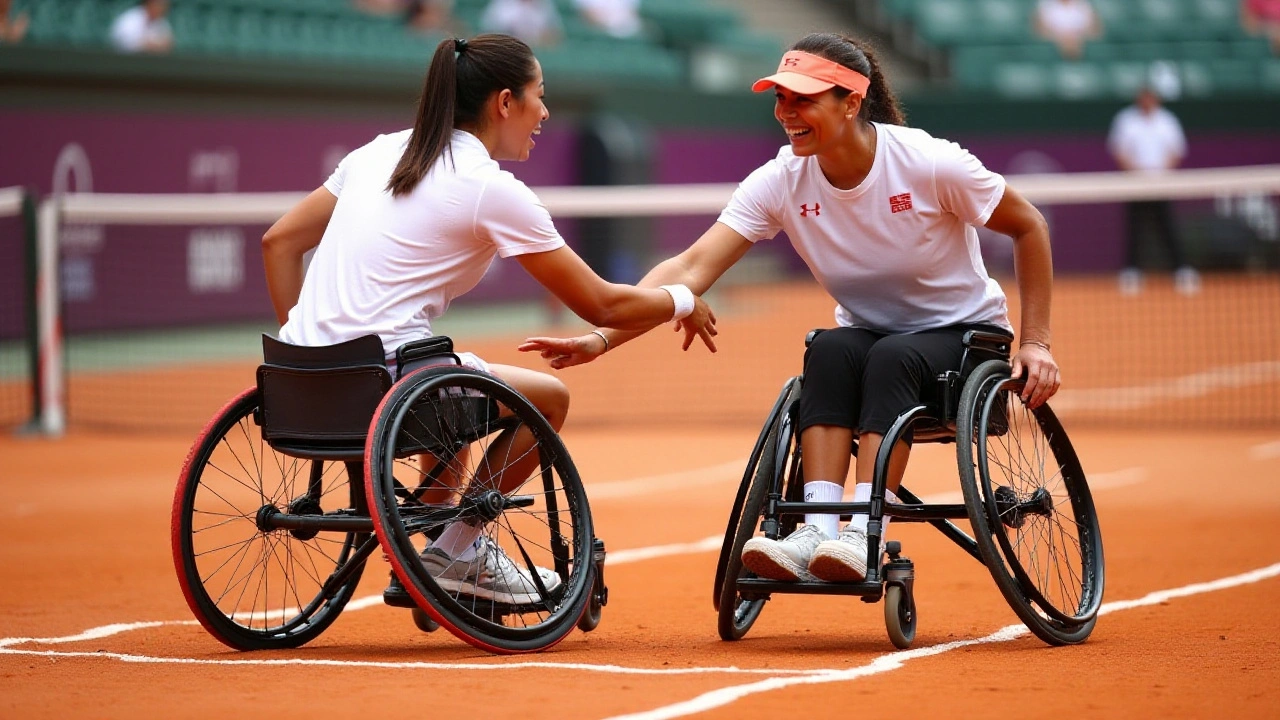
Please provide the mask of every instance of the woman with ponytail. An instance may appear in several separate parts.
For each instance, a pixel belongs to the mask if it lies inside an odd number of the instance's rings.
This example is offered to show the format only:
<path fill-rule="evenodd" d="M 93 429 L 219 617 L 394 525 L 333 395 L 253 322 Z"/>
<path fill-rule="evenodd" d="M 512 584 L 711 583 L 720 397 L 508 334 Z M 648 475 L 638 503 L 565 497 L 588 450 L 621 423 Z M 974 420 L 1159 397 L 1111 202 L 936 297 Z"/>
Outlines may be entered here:
<path fill-rule="evenodd" d="M 1059 369 L 1050 352 L 1049 314 L 1052 267 L 1048 230 L 1042 215 L 1025 199 L 960 146 L 908 127 L 871 50 L 854 40 L 834 34 L 810 34 L 783 56 L 777 73 L 754 83 L 754 91 L 775 91 L 775 116 L 789 139 L 776 157 L 744 179 L 715 224 L 685 252 L 658 265 L 641 283 L 642 287 L 680 281 L 701 294 L 755 244 L 784 231 L 819 283 L 836 300 L 835 328 L 818 335 L 807 352 L 796 426 L 805 462 L 805 501 L 838 502 L 842 499 L 855 435 L 859 446 L 853 502 L 868 502 L 879 443 L 897 415 L 918 403 L 924 384 L 960 365 L 965 331 L 975 329 L 1013 334 L 1004 293 L 982 264 L 975 227 L 983 226 L 1012 237 L 1022 314 L 1019 347 L 1011 362 L 1014 376 L 1025 373 L 1024 399 L 1037 408 L 1059 389 Z M 743 563 L 760 576 L 778 580 L 858 581 L 866 575 L 866 515 L 858 515 L 842 530 L 835 515 L 814 514 L 782 541 L 755 537 L 744 546 Z M 619 329 L 573 338 L 530 338 L 521 349 L 539 352 L 557 368 L 585 362 L 639 334 Z M 892 449 L 888 485 L 891 502 L 905 470 L 910 445 L 904 441 Z"/>
<path fill-rule="evenodd" d="M 577 315 L 602 327 L 641 332 L 674 319 L 686 329 L 686 350 L 696 334 L 714 351 L 715 319 L 705 302 L 679 283 L 644 289 L 603 281 L 564 242 L 543 205 L 528 187 L 498 166 L 498 160 L 527 160 L 548 112 L 543 100 L 542 68 L 526 44 L 511 36 L 488 34 L 470 40 L 450 39 L 440 42 L 431 61 L 413 129 L 380 136 L 345 157 L 328 180 L 273 225 L 262 239 L 267 282 L 283 342 L 305 346 L 333 345 L 372 333 L 379 335 L 390 364 L 400 345 L 432 336 L 432 321 L 444 314 L 452 300 L 476 287 L 496 255 L 512 258 Z M 536 592 L 532 579 L 493 544 L 480 537 L 480 528 L 459 521 L 445 529 L 423 557 L 466 592 L 502 602 Z M 458 353 L 465 365 L 497 376 L 529 399 L 558 431 L 565 419 L 570 399 L 565 384 L 547 373 L 485 362 L 471 353 Z M 520 458 L 533 440 L 518 433 L 508 452 Z M 560 580 L 554 572 L 541 573 L 549 591 Z M 314 248 L 316 252 L 304 274 L 303 255 Z"/>

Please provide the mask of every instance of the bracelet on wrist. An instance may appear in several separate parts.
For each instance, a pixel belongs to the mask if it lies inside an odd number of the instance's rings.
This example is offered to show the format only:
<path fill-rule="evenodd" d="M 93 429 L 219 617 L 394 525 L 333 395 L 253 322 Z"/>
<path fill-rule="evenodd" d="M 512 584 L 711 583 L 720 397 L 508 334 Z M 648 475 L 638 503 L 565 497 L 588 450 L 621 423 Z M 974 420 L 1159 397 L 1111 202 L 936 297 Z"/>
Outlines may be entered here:
<path fill-rule="evenodd" d="M 598 330 L 593 330 L 588 334 L 592 334 L 597 336 L 603 341 L 604 345 L 604 352 L 608 352 L 610 349 L 610 343 L 606 335 L 602 332 Z"/>
<path fill-rule="evenodd" d="M 1019 346 L 1020 347 L 1027 345 L 1034 345 L 1042 348 L 1048 352 L 1052 352 L 1049 344 L 1041 341 L 1028 339 L 1020 341 Z"/>
<path fill-rule="evenodd" d="M 677 284 L 673 285 L 664 285 L 659 287 L 671 295 L 675 307 L 672 320 L 680 320 L 690 315 L 693 311 L 695 307 L 695 297 L 691 290 L 686 286 L 682 284 Z"/>

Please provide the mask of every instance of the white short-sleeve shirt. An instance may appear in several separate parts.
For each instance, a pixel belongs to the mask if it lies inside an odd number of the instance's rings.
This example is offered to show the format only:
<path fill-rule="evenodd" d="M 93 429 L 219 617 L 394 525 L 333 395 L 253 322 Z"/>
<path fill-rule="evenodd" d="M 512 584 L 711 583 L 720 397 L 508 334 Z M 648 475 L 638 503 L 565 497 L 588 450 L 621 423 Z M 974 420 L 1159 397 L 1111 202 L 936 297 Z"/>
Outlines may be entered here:
<path fill-rule="evenodd" d="M 1010 330 L 1005 293 L 985 271 L 975 227 L 986 223 L 1003 196 L 1006 182 L 957 144 L 935 138 L 920 130 L 875 123 L 877 138 L 875 158 L 867 177 L 855 188 L 844 190 L 832 186 L 823 173 L 816 157 L 797 157 L 787 145 L 769 162 L 752 173 L 740 185 L 718 220 L 755 243 L 784 231 L 819 283 L 837 302 L 836 321 L 840 326 L 865 328 L 887 332 L 912 332 L 964 323 L 990 323 Z"/>
<path fill-rule="evenodd" d="M 114 20 L 110 32 L 112 43 L 117 50 L 128 52 L 135 52 L 143 50 L 150 43 L 169 42 L 173 36 L 169 23 L 162 17 L 155 20 L 151 20 L 144 6 L 138 5 L 124 11 Z"/>
<path fill-rule="evenodd" d="M 1060 0 L 1040 0 L 1037 7 L 1038 18 L 1043 27 L 1054 36 L 1063 37 L 1071 37 L 1085 35 L 1095 23 L 1093 7 L 1085 0 L 1074 0 L 1065 3 Z"/>
<path fill-rule="evenodd" d="M 449 147 L 412 192 L 397 199 L 385 188 L 411 134 L 407 131 L 381 136 L 346 156 L 323 186 L 337 197 L 335 209 L 307 271 L 300 296 L 279 333 L 282 341 L 307 346 L 334 344 L 372 333 L 379 335 L 389 356 L 402 343 L 431 336 L 431 321 L 444 313 L 453 299 L 476 287 L 496 255 L 507 257 L 554 250 L 565 244 L 544 205 L 524 183 L 499 167 L 476 136 L 455 130 Z"/>
<path fill-rule="evenodd" d="M 1186 152 L 1186 140 L 1181 125 L 1173 113 L 1162 107 L 1155 108 L 1148 114 L 1136 106 L 1130 106 L 1121 111 L 1114 119 L 1108 136 L 1108 147 L 1113 156 L 1127 158 L 1136 171 L 1155 172 L 1167 170 L 1176 165 Z"/>

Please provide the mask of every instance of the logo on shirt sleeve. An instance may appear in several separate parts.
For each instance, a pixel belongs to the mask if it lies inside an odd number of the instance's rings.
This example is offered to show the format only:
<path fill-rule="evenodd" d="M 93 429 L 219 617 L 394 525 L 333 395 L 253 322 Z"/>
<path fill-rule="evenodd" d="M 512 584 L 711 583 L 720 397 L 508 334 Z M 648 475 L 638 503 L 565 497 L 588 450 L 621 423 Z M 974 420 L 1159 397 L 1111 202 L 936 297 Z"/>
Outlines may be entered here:
<path fill-rule="evenodd" d="M 802 204 L 800 207 L 800 215 L 803 217 L 807 216 L 811 213 L 816 216 L 820 216 L 820 204 L 815 202 L 811 209 L 808 204 Z"/>
<path fill-rule="evenodd" d="M 912 203 L 911 194 L 908 192 L 889 197 L 889 203 L 892 214 L 912 209 Z"/>

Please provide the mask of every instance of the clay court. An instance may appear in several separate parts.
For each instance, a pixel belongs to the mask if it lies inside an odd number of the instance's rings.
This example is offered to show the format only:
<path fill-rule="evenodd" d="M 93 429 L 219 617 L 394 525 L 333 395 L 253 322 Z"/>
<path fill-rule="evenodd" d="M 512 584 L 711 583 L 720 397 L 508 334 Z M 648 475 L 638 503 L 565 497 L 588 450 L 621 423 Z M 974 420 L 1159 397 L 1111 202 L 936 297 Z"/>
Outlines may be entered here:
<path fill-rule="evenodd" d="M 984 568 L 927 525 L 895 526 L 891 533 L 915 562 L 919 626 L 912 650 L 893 652 L 879 607 L 850 598 L 775 596 L 745 640 L 730 644 L 718 638 L 710 591 L 726 517 L 760 423 L 783 380 L 797 372 L 803 331 L 828 321 L 830 308 L 805 287 L 723 294 L 721 353 L 681 355 L 670 333 L 654 332 L 602 362 L 561 373 L 576 398 L 564 438 L 586 483 L 598 535 L 608 543 L 610 601 L 594 633 L 575 632 L 547 653 L 510 657 L 488 656 L 444 632 L 419 633 L 406 611 L 381 605 L 387 565 L 374 558 L 349 609 L 322 637 L 296 651 L 239 653 L 220 645 L 193 620 L 175 578 L 168 534 L 174 484 L 198 422 L 230 394 L 252 382 L 253 364 L 182 371 L 210 396 L 186 395 L 167 431 L 124 432 L 75 421 L 76 382 L 113 384 L 111 377 L 72 379 L 72 431 L 60 440 L 0 437 L 0 541 L 5 549 L 0 597 L 0 717 L 236 717 L 416 715 L 494 718 L 734 718 L 817 712 L 874 716 L 1189 717 L 1275 718 L 1280 712 L 1280 428 L 1212 419 L 1275 389 L 1272 327 L 1236 329 L 1232 339 L 1214 338 L 1210 311 L 1202 328 L 1191 310 L 1152 353 L 1208 342 L 1232 342 L 1238 362 L 1258 364 L 1264 385 L 1221 385 L 1205 398 L 1158 391 L 1198 367 L 1175 368 L 1129 400 L 1100 411 L 1094 396 L 1116 397 L 1085 364 L 1098 356 L 1072 335 L 1107 323 L 1117 302 L 1103 291 L 1066 285 L 1059 293 L 1095 297 L 1095 306 L 1056 317 L 1055 344 L 1062 348 L 1064 421 L 1087 472 L 1099 511 L 1107 561 L 1103 615 L 1088 642 L 1052 649 L 1023 630 Z M 954 447 L 934 444 L 916 450 L 905 482 L 918 496 L 958 496 Z M 513 353 L 520 335 L 457 340 L 494 362 L 533 361 Z M 1142 422 L 1167 411 L 1160 403 L 1204 403 L 1197 423 Z M 1196 302 L 1152 291 L 1141 303 Z M 1072 386 L 1072 373 L 1100 380 L 1094 387 Z M 1210 277 L 1201 302 L 1216 297 Z"/>

